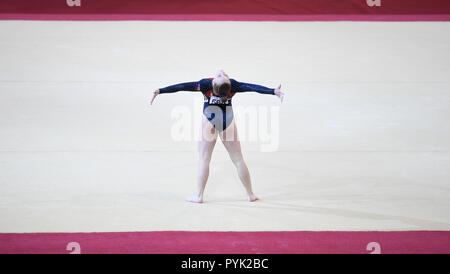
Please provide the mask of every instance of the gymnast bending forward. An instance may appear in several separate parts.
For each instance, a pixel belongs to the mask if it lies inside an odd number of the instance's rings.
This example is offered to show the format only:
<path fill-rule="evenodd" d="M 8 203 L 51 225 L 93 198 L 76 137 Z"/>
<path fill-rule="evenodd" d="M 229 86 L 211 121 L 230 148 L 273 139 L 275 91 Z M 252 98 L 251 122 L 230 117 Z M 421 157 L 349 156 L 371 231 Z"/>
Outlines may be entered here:
<path fill-rule="evenodd" d="M 233 117 L 233 113 L 231 101 L 235 93 L 252 91 L 264 94 L 277 95 L 282 101 L 284 94 L 281 90 L 281 84 L 277 89 L 273 89 L 258 85 L 240 82 L 230 78 L 223 70 L 219 70 L 214 78 L 206 78 L 196 82 L 188 82 L 174 85 L 159 89 L 155 91 L 151 100 L 151 105 L 158 94 L 171 93 L 182 91 L 192 91 L 202 92 L 204 99 L 202 130 L 201 139 L 198 146 L 200 159 L 199 160 L 197 193 L 193 196 L 187 198 L 187 202 L 202 203 L 205 188 L 209 174 L 209 166 L 213 150 L 217 139 L 217 135 L 219 135 L 232 161 L 236 167 L 240 179 L 247 193 L 248 199 L 251 202 L 258 200 L 253 191 L 249 171 L 242 155 L 240 143 L 238 139 L 237 130 Z"/>

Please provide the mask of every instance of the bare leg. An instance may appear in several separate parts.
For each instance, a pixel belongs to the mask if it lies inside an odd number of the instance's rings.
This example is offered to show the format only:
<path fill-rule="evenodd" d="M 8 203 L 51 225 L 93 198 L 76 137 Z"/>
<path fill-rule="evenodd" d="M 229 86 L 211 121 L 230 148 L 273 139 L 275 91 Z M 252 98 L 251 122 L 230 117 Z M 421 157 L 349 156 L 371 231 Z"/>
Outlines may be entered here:
<path fill-rule="evenodd" d="M 203 202 L 203 195 L 206 184 L 208 179 L 209 173 L 209 166 L 212 154 L 217 138 L 217 134 L 214 128 L 210 122 L 203 116 L 201 139 L 198 144 L 199 156 L 198 178 L 197 187 L 197 193 L 193 196 L 187 198 L 186 200 L 190 202 L 201 203 Z"/>
<path fill-rule="evenodd" d="M 251 180 L 248 168 L 243 158 L 241 150 L 240 141 L 238 140 L 237 129 L 234 120 L 228 127 L 225 131 L 221 132 L 220 135 L 222 141 L 232 161 L 237 169 L 238 174 L 241 181 L 247 193 L 249 201 L 252 202 L 258 200 L 258 199 L 254 194 L 252 189 Z"/>

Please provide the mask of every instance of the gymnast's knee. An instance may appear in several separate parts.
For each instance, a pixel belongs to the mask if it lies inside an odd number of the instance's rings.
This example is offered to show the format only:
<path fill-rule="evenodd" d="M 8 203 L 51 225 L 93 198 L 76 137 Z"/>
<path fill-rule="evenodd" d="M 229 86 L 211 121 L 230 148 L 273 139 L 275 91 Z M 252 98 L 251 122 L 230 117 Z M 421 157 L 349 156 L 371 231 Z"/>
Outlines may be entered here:
<path fill-rule="evenodd" d="M 209 165 L 209 164 L 211 160 L 211 155 L 209 155 L 201 153 L 199 159 L 200 163 Z"/>
<path fill-rule="evenodd" d="M 245 165 L 244 159 L 243 158 L 241 154 L 237 154 L 239 155 L 230 155 L 230 157 L 233 163 L 236 167 L 241 167 L 239 166 Z"/>

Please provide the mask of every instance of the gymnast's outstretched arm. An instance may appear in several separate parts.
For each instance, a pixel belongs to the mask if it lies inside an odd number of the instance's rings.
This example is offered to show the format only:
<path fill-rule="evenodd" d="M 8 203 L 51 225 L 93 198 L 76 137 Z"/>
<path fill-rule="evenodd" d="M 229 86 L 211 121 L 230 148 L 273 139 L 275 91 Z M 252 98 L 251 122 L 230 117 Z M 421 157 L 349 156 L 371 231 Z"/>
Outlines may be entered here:
<path fill-rule="evenodd" d="M 152 104 L 156 96 L 161 93 L 172 93 L 180 91 L 200 91 L 200 86 L 203 79 L 202 80 L 195 82 L 189 82 L 181 83 L 161 88 L 155 91 L 151 100 L 150 104 Z"/>
<path fill-rule="evenodd" d="M 159 92 L 162 93 L 172 93 L 180 91 L 197 91 L 201 89 L 199 89 L 200 83 L 198 82 L 184 82 L 186 83 L 181 83 L 173 85 L 163 88 L 159 89 Z"/>
<path fill-rule="evenodd" d="M 259 85 L 249 83 L 239 82 L 233 79 L 230 79 L 232 87 L 233 92 L 247 92 L 251 91 L 256 92 L 263 94 L 267 94 L 274 95 L 278 96 L 281 100 L 282 102 L 284 95 L 284 94 L 281 90 L 281 85 L 274 89 Z"/>

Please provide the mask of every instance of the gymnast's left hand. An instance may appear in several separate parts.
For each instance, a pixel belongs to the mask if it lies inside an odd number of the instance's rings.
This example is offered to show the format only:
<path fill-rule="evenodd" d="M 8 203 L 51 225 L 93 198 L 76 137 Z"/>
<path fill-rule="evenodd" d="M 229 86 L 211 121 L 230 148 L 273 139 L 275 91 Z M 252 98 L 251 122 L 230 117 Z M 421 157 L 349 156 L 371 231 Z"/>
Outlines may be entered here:
<path fill-rule="evenodd" d="M 274 94 L 280 98 L 281 102 L 282 102 L 284 97 L 284 93 L 282 92 L 281 91 L 281 84 L 274 90 Z"/>
<path fill-rule="evenodd" d="M 158 89 L 154 91 L 153 96 L 150 102 L 150 105 L 152 105 L 154 100 L 159 93 L 160 93 L 159 89 Z"/>

